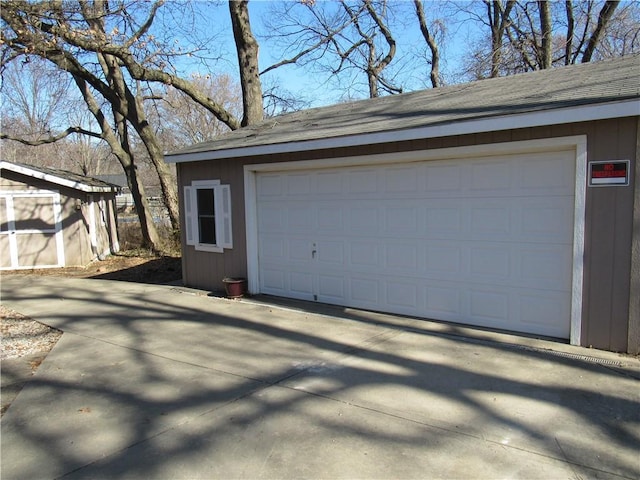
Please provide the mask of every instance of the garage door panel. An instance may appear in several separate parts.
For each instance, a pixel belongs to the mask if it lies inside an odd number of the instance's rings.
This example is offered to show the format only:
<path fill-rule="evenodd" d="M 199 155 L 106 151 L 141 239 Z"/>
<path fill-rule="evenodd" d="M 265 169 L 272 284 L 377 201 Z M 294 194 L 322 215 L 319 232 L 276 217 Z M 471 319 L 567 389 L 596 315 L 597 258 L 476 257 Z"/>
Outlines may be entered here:
<path fill-rule="evenodd" d="M 487 246 L 485 247 L 474 247 L 470 248 L 470 254 L 469 271 L 470 277 L 480 283 L 487 282 L 493 283 L 502 279 L 511 280 L 510 260 L 512 255 L 509 247 L 499 246 Z"/>
<path fill-rule="evenodd" d="M 401 307 L 405 311 L 410 310 L 413 315 L 419 311 L 419 301 L 418 286 L 415 282 L 401 281 L 397 281 L 393 282 L 388 282 L 386 291 L 387 293 L 387 304 Z"/>
<path fill-rule="evenodd" d="M 320 274 L 319 277 L 318 296 L 318 300 L 327 303 L 335 303 L 341 305 L 345 303 L 347 297 L 346 290 L 346 279 L 341 275 L 336 275 Z"/>
<path fill-rule="evenodd" d="M 344 229 L 344 218 L 342 209 L 339 205 L 331 204 L 317 206 L 317 224 L 319 233 L 341 233 Z"/>
<path fill-rule="evenodd" d="M 389 242 L 385 248 L 385 270 L 389 272 L 396 272 L 407 275 L 416 274 L 423 270 L 422 266 L 425 262 L 419 260 L 419 247 L 411 243 L 407 243 Z"/>
<path fill-rule="evenodd" d="M 519 162 L 519 167 L 521 178 L 518 186 L 521 191 L 526 194 L 541 195 L 541 194 L 552 195 L 562 194 L 572 189 L 575 179 L 575 165 L 572 160 L 572 152 L 556 152 L 554 153 L 530 154 L 525 157 L 520 157 Z"/>
<path fill-rule="evenodd" d="M 287 211 L 287 225 L 290 231 L 307 232 L 313 226 L 315 217 L 314 209 L 308 206 L 298 206 L 294 207 L 290 207 Z"/>
<path fill-rule="evenodd" d="M 286 296 L 288 292 L 287 293 L 285 278 L 285 273 L 282 269 L 272 268 L 266 265 L 262 267 L 261 276 L 261 290 L 266 293 L 270 293 L 276 295 Z"/>
<path fill-rule="evenodd" d="M 418 166 L 406 166 L 402 167 L 395 167 L 387 168 L 382 176 L 385 184 L 385 192 L 390 193 L 409 193 L 414 194 L 418 191 L 423 169 Z"/>
<path fill-rule="evenodd" d="M 350 208 L 349 213 L 349 222 L 353 232 L 359 232 L 360 234 L 367 233 L 378 233 L 380 222 L 380 213 L 378 208 L 370 206 L 355 206 Z"/>
<path fill-rule="evenodd" d="M 259 255 L 261 259 L 268 262 L 281 261 L 285 259 L 285 239 L 280 236 L 274 236 L 264 235 L 259 245 Z"/>
<path fill-rule="evenodd" d="M 316 176 L 317 193 L 321 196 L 342 194 L 343 190 L 344 175 L 342 173 L 334 172 L 319 172 Z"/>
<path fill-rule="evenodd" d="M 263 174 L 258 174 L 258 216 L 265 215 L 258 223 L 260 290 L 266 293 L 469 324 L 568 338 L 569 334 L 572 282 L 574 152 L 557 152 L 474 159 L 465 159 L 395 165 L 337 168 Z"/>
<path fill-rule="evenodd" d="M 367 267 L 380 268 L 380 247 L 377 242 L 354 240 L 350 242 L 350 254 L 347 266 L 356 268 Z"/>
<path fill-rule="evenodd" d="M 537 246 L 522 249 L 517 258 L 520 266 L 518 286 L 533 288 L 540 288 L 540 286 L 544 286 L 546 290 L 553 290 L 563 292 L 569 292 L 568 288 L 571 284 L 572 270 L 565 260 L 571 253 L 571 249 L 566 246 L 556 246 L 552 245 L 543 247 Z"/>
<path fill-rule="evenodd" d="M 448 196 L 458 196 L 464 189 L 463 171 L 461 163 L 447 162 L 432 162 L 434 163 L 424 164 L 425 189 L 424 190 L 425 194 L 433 196 L 438 194 Z"/>
<path fill-rule="evenodd" d="M 533 241 L 549 243 L 568 243 L 572 241 L 574 220 L 573 199 L 567 196 L 542 199 L 521 199 L 518 217 L 521 219 L 518 240 Z"/>
<path fill-rule="evenodd" d="M 416 234 L 419 232 L 418 221 L 418 207 L 411 205 L 406 206 L 389 206 L 384 209 L 385 221 L 385 226 L 384 233 L 389 234 L 399 235 L 406 234 Z"/>
<path fill-rule="evenodd" d="M 303 173 L 299 174 L 292 174 L 286 177 L 287 193 L 290 196 L 305 196 L 311 194 L 311 189 L 312 177 L 310 174 Z"/>
<path fill-rule="evenodd" d="M 426 253 L 425 268 L 425 274 L 429 274 L 436 275 L 440 278 L 448 276 L 458 278 L 462 273 L 462 267 L 464 259 L 465 250 L 460 242 L 447 242 L 439 241 L 437 242 L 431 242 L 423 247 Z"/>
<path fill-rule="evenodd" d="M 503 289 L 476 289 L 469 290 L 469 315 L 484 326 L 494 326 L 505 325 L 509 319 L 509 293 Z"/>
<path fill-rule="evenodd" d="M 452 205 L 444 201 L 437 201 L 423 206 L 426 221 L 425 228 L 425 237 L 430 238 L 458 238 L 464 231 L 464 213 L 459 205 Z"/>
<path fill-rule="evenodd" d="M 258 213 L 258 224 L 260 231 L 265 233 L 272 232 L 281 233 L 285 227 L 285 211 L 277 205 L 269 204 L 262 204 Z"/>
<path fill-rule="evenodd" d="M 356 169 L 348 172 L 348 191 L 350 194 L 369 194 L 377 195 L 380 191 L 378 180 L 378 171 L 374 169 Z"/>
<path fill-rule="evenodd" d="M 257 193 L 261 198 L 270 197 L 279 197 L 283 196 L 284 190 L 283 186 L 285 179 L 279 174 L 263 174 L 257 179 L 256 186 Z"/>
<path fill-rule="evenodd" d="M 344 244 L 344 241 L 321 240 L 313 247 L 317 257 L 318 267 L 321 268 L 328 266 L 332 268 L 338 267 L 342 271 L 345 259 Z"/>
<path fill-rule="evenodd" d="M 359 277 L 355 275 L 348 275 L 348 280 L 350 300 L 353 300 L 353 306 L 357 306 L 361 307 L 374 309 L 380 305 L 380 281 L 366 277 Z"/>
<path fill-rule="evenodd" d="M 472 207 L 469 212 L 470 220 L 470 234 L 472 238 L 502 240 L 511 235 L 512 221 L 511 209 L 509 205 L 505 205 L 504 201 L 498 201 L 493 199 L 490 201 L 478 201 L 479 205 Z"/>
<path fill-rule="evenodd" d="M 304 271 L 294 271 L 288 273 L 289 289 L 295 294 L 299 295 L 303 298 L 313 298 L 314 292 L 314 277 L 311 273 Z"/>
<path fill-rule="evenodd" d="M 287 244 L 288 246 L 286 253 L 286 259 L 298 263 L 309 263 L 312 261 L 312 257 L 311 253 L 313 249 L 313 242 L 311 238 L 293 238 L 288 240 Z"/>
<path fill-rule="evenodd" d="M 509 196 L 513 185 L 512 178 L 512 170 L 514 162 L 506 159 L 500 160 L 484 160 L 473 162 L 470 167 L 469 172 L 470 176 L 469 181 L 469 190 L 472 196 Z"/>
<path fill-rule="evenodd" d="M 436 285 L 426 286 L 424 290 L 425 294 L 425 312 L 429 312 L 428 315 L 438 319 L 452 321 L 459 321 L 464 318 L 462 302 L 462 294 L 460 287 L 457 283 L 451 283 L 448 287 L 445 282 L 441 282 Z"/>
<path fill-rule="evenodd" d="M 520 320 L 528 329 L 528 333 L 540 333 L 551 336 L 558 337 L 562 337 L 564 333 L 559 327 L 562 322 L 559 320 L 569 315 L 571 306 L 565 295 L 555 293 L 543 292 L 538 294 L 534 291 L 519 296 L 519 314 Z"/>

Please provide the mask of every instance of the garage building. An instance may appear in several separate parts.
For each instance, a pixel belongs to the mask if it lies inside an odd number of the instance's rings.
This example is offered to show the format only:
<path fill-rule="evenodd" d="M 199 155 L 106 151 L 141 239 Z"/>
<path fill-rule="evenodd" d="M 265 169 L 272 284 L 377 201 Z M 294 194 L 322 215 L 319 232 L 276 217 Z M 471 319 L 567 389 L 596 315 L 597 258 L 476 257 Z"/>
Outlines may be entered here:
<path fill-rule="evenodd" d="M 634 353 L 640 350 L 640 202 L 637 174 L 640 106 L 640 58 L 634 56 L 308 110 L 280 116 L 168 155 L 167 161 L 177 163 L 183 215 L 183 279 L 188 286 L 220 291 L 224 277 L 247 277 L 250 293 L 280 296 L 561 339 L 577 345 Z"/>

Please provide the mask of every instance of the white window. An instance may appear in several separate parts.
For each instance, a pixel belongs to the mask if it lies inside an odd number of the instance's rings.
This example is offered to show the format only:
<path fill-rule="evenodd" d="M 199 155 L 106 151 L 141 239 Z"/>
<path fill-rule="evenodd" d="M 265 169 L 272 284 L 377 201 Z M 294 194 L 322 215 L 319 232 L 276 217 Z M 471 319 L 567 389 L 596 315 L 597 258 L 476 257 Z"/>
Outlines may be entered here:
<path fill-rule="evenodd" d="M 217 179 L 208 181 L 193 181 L 191 186 L 184 186 L 186 244 L 194 246 L 198 250 L 213 252 L 222 252 L 226 248 L 232 248 L 231 213 L 230 185 L 221 185 Z"/>

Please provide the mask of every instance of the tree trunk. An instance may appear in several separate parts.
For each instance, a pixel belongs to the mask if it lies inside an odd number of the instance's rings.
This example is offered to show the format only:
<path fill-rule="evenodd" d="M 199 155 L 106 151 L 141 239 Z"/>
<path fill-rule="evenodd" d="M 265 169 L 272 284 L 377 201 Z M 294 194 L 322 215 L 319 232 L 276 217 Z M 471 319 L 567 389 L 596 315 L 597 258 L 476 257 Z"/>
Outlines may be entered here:
<path fill-rule="evenodd" d="M 106 54 L 98 54 L 105 76 L 118 98 L 118 102 L 112 103 L 114 110 L 114 115 L 121 115 L 129 121 L 144 144 L 150 159 L 158 176 L 161 188 L 163 202 L 167 210 L 173 232 L 178 232 L 180 227 L 179 216 L 178 199 L 174 180 L 167 165 L 164 161 L 163 154 L 156 135 L 146 117 L 140 96 L 134 96 L 126 82 L 122 69 L 116 57 Z M 126 135 L 126 128 L 122 134 Z M 141 225 L 144 219 L 140 218 Z M 102 28 L 102 24 L 97 27 Z"/>
<path fill-rule="evenodd" d="M 600 41 L 605 30 L 615 10 L 620 2 L 616 0 L 617 1 L 606 1 L 599 14 L 596 28 L 590 38 L 582 58 L 581 62 L 586 63 L 590 62 L 597 46 Z"/>
<path fill-rule="evenodd" d="M 503 9 L 502 0 L 484 0 L 487 10 L 487 16 L 491 31 L 491 59 L 490 78 L 499 77 L 502 55 L 503 37 L 509 20 L 509 16 L 516 0 L 508 0 Z"/>
<path fill-rule="evenodd" d="M 575 28 L 575 21 L 574 17 L 572 0 L 565 0 L 565 9 L 567 20 L 567 28 L 565 48 L 565 65 L 569 65 L 572 64 L 572 52 L 573 40 Z"/>
<path fill-rule="evenodd" d="M 164 156 L 157 137 L 146 118 L 141 98 L 138 95 L 135 99 L 135 107 L 136 120 L 135 127 L 138 134 L 144 143 L 152 163 L 158 176 L 163 196 L 163 201 L 168 213 L 171 225 L 174 232 L 179 232 L 180 227 L 179 218 L 178 196 L 176 190 L 175 181 L 168 166 L 164 160 Z"/>
<path fill-rule="evenodd" d="M 73 74 L 74 80 L 80 91 L 89 109 L 100 126 L 104 138 L 121 165 L 126 176 L 128 185 L 131 191 L 137 214 L 139 218 L 144 245 L 155 252 L 162 252 L 161 242 L 151 214 L 150 209 L 143 185 L 137 174 L 137 171 L 128 141 L 128 136 L 125 118 L 114 109 L 114 114 L 117 131 L 117 135 L 107 120 L 89 89 L 85 80 Z"/>
<path fill-rule="evenodd" d="M 440 86 L 439 62 L 440 58 L 438 47 L 434 37 L 429 30 L 427 24 L 422 2 L 422 0 L 414 0 L 414 3 L 419 22 L 421 32 L 431 52 L 432 59 L 431 62 L 430 78 L 433 89 Z"/>
<path fill-rule="evenodd" d="M 258 55 L 259 46 L 252 33 L 250 25 L 248 7 L 248 0 L 229 0 L 229 7 L 239 66 L 240 79 L 243 98 L 243 117 L 241 125 L 245 126 L 260 122 L 263 118 L 263 106 L 261 82 L 259 74 Z"/>
<path fill-rule="evenodd" d="M 541 48 L 539 62 L 541 69 L 547 69 L 552 67 L 552 35 L 550 6 L 548 0 L 540 0 L 538 3 L 539 7 L 541 31 Z"/>

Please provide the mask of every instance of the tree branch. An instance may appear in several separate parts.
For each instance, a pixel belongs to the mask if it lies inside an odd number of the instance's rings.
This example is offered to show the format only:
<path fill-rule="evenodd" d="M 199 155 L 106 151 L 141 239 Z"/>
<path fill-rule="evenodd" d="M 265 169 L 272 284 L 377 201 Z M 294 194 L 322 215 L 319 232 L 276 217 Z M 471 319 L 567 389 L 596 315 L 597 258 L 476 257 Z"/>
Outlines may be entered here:
<path fill-rule="evenodd" d="M 149 29 L 154 21 L 157 10 L 165 3 L 165 0 L 159 0 L 152 5 L 151 10 L 144 24 L 125 42 L 123 46 L 128 49 L 146 33 Z"/>
<path fill-rule="evenodd" d="M 382 20 L 372 6 L 370 0 L 365 0 L 365 5 L 368 12 L 382 33 L 389 47 L 389 50 L 387 54 L 382 60 L 378 62 L 377 68 L 378 72 L 384 69 L 394 58 L 396 51 L 396 42 L 387 26 L 382 21 Z"/>
<path fill-rule="evenodd" d="M 0 139 L 5 140 L 13 140 L 29 146 L 37 146 L 47 144 L 54 143 L 72 134 L 76 133 L 90 136 L 96 138 L 103 138 L 102 134 L 84 129 L 78 126 L 66 128 L 66 130 L 57 135 L 37 140 L 29 140 L 22 138 L 15 137 L 5 134 L 0 134 Z"/>
<path fill-rule="evenodd" d="M 608 23 L 619 3 L 619 0 L 611 1 L 606 1 L 599 14 L 596 28 L 590 38 L 580 63 L 586 63 L 591 61 L 591 59 Z"/>
<path fill-rule="evenodd" d="M 439 51 L 435 39 L 429 30 L 427 24 L 422 2 L 421 0 L 414 0 L 414 2 L 421 32 L 425 41 L 430 49 L 432 58 L 431 63 L 430 79 L 433 88 L 436 88 L 440 86 L 439 70 Z"/>

